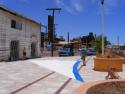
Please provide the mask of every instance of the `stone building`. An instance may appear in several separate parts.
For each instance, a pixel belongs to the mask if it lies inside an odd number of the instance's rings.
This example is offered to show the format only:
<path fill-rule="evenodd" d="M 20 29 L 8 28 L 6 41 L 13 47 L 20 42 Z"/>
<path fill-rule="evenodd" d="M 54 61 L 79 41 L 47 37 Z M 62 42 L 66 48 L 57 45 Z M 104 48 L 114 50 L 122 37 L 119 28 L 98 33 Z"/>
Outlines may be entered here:
<path fill-rule="evenodd" d="M 32 20 L 17 13 L 16 12 L 9 9 L 5 7 L 0 5 L 0 61 L 5 60 L 15 60 L 22 59 L 23 57 L 23 49 L 26 48 L 26 57 L 29 58 L 40 57 L 41 53 L 40 51 L 40 47 L 41 43 L 40 36 L 41 25 L 35 21 Z"/>

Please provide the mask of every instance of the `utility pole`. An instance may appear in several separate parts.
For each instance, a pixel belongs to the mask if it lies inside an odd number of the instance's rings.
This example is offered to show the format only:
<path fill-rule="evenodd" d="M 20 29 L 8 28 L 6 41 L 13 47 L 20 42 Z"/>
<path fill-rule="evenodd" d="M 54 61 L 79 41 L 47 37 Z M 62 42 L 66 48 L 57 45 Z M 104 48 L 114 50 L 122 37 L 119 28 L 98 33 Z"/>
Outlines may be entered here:
<path fill-rule="evenodd" d="M 117 43 L 118 47 L 118 51 L 120 52 L 120 48 L 119 41 L 119 36 L 117 36 L 117 40 L 118 44 Z"/>
<path fill-rule="evenodd" d="M 67 34 L 67 40 L 69 46 L 69 31 Z"/>
<path fill-rule="evenodd" d="M 59 24 L 54 24 L 54 28 L 53 26 L 54 30 L 54 34 L 53 32 L 54 38 L 54 40 L 57 36 L 56 31 L 56 26 Z"/>
<path fill-rule="evenodd" d="M 102 56 L 104 56 L 104 0 L 101 0 L 101 3 L 102 7 L 101 5 L 102 9 L 102 14 L 101 12 L 102 16 L 101 14 L 102 18 Z"/>
<path fill-rule="evenodd" d="M 53 48 L 54 36 L 54 21 L 55 11 L 60 11 L 62 9 L 60 8 L 49 8 L 45 10 L 52 11 L 53 21 L 53 28 L 52 32 L 51 30 L 52 34 L 51 47 L 51 56 L 53 56 Z"/>
<path fill-rule="evenodd" d="M 86 49 L 88 49 L 88 36 L 86 36 Z"/>

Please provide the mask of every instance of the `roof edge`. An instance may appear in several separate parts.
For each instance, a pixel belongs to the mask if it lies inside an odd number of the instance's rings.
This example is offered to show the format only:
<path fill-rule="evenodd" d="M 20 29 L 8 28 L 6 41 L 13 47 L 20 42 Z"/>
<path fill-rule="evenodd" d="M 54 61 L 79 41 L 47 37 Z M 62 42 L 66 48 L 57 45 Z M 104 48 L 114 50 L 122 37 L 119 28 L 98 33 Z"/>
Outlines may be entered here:
<path fill-rule="evenodd" d="M 40 25 L 42 24 L 32 19 L 22 15 L 23 14 L 20 14 L 15 11 L 8 8 L 3 5 L 0 4 L 0 9 L 9 13 L 23 18 L 30 21 L 39 25 Z"/>

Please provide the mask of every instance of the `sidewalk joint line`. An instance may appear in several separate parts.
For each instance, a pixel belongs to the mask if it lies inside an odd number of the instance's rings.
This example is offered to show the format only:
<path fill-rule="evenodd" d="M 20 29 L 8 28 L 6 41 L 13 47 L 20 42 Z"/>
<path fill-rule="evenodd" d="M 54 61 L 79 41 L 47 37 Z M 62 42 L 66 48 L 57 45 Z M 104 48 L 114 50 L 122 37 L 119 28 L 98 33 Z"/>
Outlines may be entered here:
<path fill-rule="evenodd" d="M 8 94 L 14 94 L 30 86 L 44 79 L 45 78 L 46 78 L 51 75 L 55 73 L 56 72 L 52 72 L 48 74 L 32 82 L 16 90 Z"/>
<path fill-rule="evenodd" d="M 53 94 L 60 94 L 60 93 L 68 84 L 72 79 L 73 78 L 69 78 L 57 91 Z"/>

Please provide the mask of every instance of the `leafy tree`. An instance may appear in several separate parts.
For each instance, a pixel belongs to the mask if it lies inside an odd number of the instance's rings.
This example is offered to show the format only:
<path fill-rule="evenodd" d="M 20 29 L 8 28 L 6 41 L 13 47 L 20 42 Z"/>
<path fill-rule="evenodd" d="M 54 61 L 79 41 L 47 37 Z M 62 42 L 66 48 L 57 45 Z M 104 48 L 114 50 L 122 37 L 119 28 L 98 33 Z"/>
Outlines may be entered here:
<path fill-rule="evenodd" d="M 101 51 L 102 53 L 102 36 L 101 35 L 97 37 L 96 36 L 95 43 L 95 50 L 100 53 Z M 104 36 L 104 46 L 105 48 L 108 44 L 112 44 L 108 41 L 106 36 Z"/>

